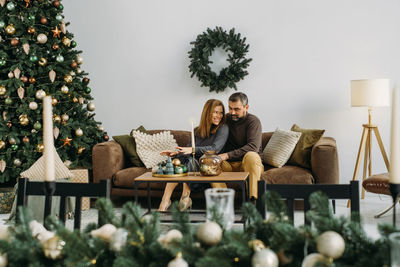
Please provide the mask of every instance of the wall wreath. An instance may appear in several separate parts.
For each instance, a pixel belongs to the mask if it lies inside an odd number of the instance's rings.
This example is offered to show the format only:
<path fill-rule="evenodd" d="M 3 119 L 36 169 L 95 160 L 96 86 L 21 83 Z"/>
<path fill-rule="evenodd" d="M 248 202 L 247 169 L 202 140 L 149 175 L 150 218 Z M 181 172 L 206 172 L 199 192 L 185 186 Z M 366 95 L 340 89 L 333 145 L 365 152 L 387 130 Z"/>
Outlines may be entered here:
<path fill-rule="evenodd" d="M 236 34 L 234 27 L 228 33 L 220 27 L 217 27 L 213 30 L 207 27 L 207 31 L 197 36 L 196 41 L 189 43 L 194 46 L 188 53 L 191 60 L 189 67 L 192 78 L 195 74 L 201 83 L 201 86 L 210 87 L 209 91 L 222 92 L 228 87 L 233 88 L 237 91 L 236 83 L 243 79 L 248 73 L 246 69 L 252 59 L 244 57 L 248 51 L 249 45 L 245 43 L 246 38 L 241 38 L 240 33 Z M 216 47 L 222 48 L 228 55 L 227 62 L 228 60 L 229 65 L 221 70 L 219 74 L 218 74 L 211 70 L 209 58 Z"/>

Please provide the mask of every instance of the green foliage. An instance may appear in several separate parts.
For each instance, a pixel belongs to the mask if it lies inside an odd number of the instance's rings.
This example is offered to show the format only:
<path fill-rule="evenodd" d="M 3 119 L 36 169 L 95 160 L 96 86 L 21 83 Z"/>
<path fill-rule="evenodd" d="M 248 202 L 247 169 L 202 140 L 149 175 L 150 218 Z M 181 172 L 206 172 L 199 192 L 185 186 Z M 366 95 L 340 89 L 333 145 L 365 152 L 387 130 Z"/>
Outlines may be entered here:
<path fill-rule="evenodd" d="M 53 114 L 58 117 L 53 124 L 59 131 L 59 136 L 54 140 L 57 151 L 63 161 L 70 160 L 72 169 L 77 166 L 91 168 L 91 154 L 92 148 L 96 143 L 104 141 L 106 133 L 99 129 L 99 122 L 94 120 L 94 114 L 86 106 L 92 99 L 88 85 L 87 73 L 80 69 L 79 59 L 81 51 L 74 49 L 73 35 L 70 31 L 61 32 L 59 37 L 53 34 L 54 29 L 62 29 L 64 18 L 62 8 L 54 6 L 51 1 L 32 1 L 7 1 L 4 7 L 0 7 L 0 20 L 5 26 L 0 29 L 0 61 L 5 61 L 4 65 L 0 65 L 0 111 L 2 117 L 0 121 L 0 159 L 6 163 L 5 171 L 0 172 L 0 184 L 9 181 L 14 182 L 21 172 L 29 168 L 42 154 L 38 148 L 38 144 L 43 144 L 42 135 L 42 126 L 39 130 L 34 128 L 35 123 L 43 124 L 42 119 L 42 100 L 36 97 L 36 93 L 40 90 L 44 90 L 46 94 L 57 100 L 57 104 L 53 106 Z M 47 35 L 47 42 L 39 44 L 37 37 L 41 34 Z M 56 72 L 55 81 L 51 81 L 49 76 L 50 71 Z M 71 145 L 65 145 L 62 139 L 72 138 Z M 34 102 L 38 104 L 37 109 L 30 109 L 29 104 Z M 15 33 L 10 34 L 5 31 L 11 27 L 15 27 Z M 65 122 L 60 120 L 61 115 L 68 115 L 69 119 Z M 68 93 L 60 91 L 62 86 L 68 86 Z M 78 136 L 75 132 L 80 128 L 83 132 L 83 136 Z M 16 8 L 9 10 L 6 6 L 12 3 Z M 29 120 L 24 123 L 20 120 L 25 116 Z M 28 33 L 30 26 L 34 29 L 35 33 Z M 18 44 L 14 46 L 10 43 L 18 39 Z M 57 61 L 57 56 L 63 56 L 63 61 Z M 72 77 L 72 81 L 64 80 L 68 75 Z M 42 18 L 48 19 L 46 24 L 41 23 Z M 23 96 L 18 94 L 18 90 L 23 90 Z M 21 164 L 13 162 L 17 159 L 21 160 Z M 69 46 L 67 40 L 73 42 Z M 47 64 L 40 64 L 46 60 Z M 35 78 L 34 82 L 28 79 Z M 37 60 L 30 59 L 35 56 Z M 58 48 L 54 49 L 55 44 Z"/>
<path fill-rule="evenodd" d="M 246 38 L 241 38 L 241 35 L 235 33 L 235 29 L 233 27 L 228 33 L 220 27 L 217 27 L 213 30 L 208 27 L 206 31 L 196 37 L 196 41 L 191 42 L 192 48 L 189 52 L 189 57 L 191 60 L 189 67 L 191 73 L 191 77 L 196 76 L 201 83 L 201 86 L 210 87 L 209 91 L 222 92 L 228 87 L 237 89 L 236 83 L 243 79 L 249 73 L 245 71 L 252 59 L 248 59 L 245 57 L 249 49 L 249 45 L 245 43 Z M 230 65 L 222 69 L 219 74 L 216 73 L 211 70 L 209 58 L 216 47 L 220 47 L 228 53 L 228 61 Z"/>

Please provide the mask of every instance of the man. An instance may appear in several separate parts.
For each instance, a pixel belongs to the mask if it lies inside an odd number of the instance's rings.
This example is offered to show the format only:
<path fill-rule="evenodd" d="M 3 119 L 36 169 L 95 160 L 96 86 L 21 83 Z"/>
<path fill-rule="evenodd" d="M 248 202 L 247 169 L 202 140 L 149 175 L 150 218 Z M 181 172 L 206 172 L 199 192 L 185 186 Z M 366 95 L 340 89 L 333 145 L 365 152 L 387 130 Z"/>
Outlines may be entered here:
<path fill-rule="evenodd" d="M 244 93 L 239 92 L 232 94 L 229 98 L 229 113 L 227 116 L 226 122 L 229 128 L 229 136 L 224 148 L 225 153 L 219 155 L 223 161 L 222 166 L 223 171 L 244 171 L 249 172 L 249 182 L 250 200 L 254 202 L 257 198 L 258 188 L 258 182 L 264 169 L 260 155 L 262 155 L 262 128 L 260 120 L 254 115 L 248 113 L 248 98 Z M 223 184 L 213 184 L 214 187 L 227 187 Z"/>

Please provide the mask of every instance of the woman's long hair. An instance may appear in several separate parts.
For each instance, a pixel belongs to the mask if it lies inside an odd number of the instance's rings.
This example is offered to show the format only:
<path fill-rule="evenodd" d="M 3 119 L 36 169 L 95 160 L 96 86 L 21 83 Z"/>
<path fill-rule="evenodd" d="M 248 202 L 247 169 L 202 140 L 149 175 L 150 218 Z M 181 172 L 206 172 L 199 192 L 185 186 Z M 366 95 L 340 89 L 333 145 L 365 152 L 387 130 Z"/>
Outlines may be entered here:
<path fill-rule="evenodd" d="M 201 119 L 199 125 L 195 130 L 196 135 L 201 137 L 202 138 L 206 138 L 210 136 L 211 134 L 215 134 L 220 126 L 224 124 L 226 119 L 225 108 L 223 104 L 220 100 L 214 99 L 209 99 L 205 104 L 201 115 Z M 222 108 L 223 116 L 218 126 L 212 127 L 212 118 L 214 110 L 216 106 L 221 106 Z"/>

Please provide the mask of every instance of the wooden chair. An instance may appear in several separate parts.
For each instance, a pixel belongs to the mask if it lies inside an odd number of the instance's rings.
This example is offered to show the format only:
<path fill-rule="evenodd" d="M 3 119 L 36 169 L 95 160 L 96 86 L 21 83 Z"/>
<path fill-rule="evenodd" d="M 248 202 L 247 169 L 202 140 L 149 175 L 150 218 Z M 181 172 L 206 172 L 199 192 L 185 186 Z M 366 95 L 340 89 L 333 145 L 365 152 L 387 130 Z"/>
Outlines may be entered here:
<path fill-rule="evenodd" d="M 74 224 L 74 229 L 80 229 L 81 223 L 81 211 L 82 197 L 89 197 L 96 198 L 103 197 L 110 198 L 111 183 L 109 179 L 103 180 L 99 183 L 82 183 L 56 182 L 55 191 L 52 196 L 59 196 L 60 198 L 59 218 L 65 225 L 66 217 L 66 209 L 67 197 L 75 197 Z M 46 196 L 45 189 L 45 182 L 30 182 L 29 179 L 24 178 L 20 178 L 18 182 L 17 199 L 17 206 L 26 206 L 28 202 L 28 196 L 45 196 L 44 219 L 51 213 L 51 196 Z"/>
<path fill-rule="evenodd" d="M 316 191 L 320 191 L 327 195 L 328 199 L 347 199 L 351 200 L 351 212 L 359 212 L 360 208 L 359 185 L 358 181 L 351 181 L 350 184 L 267 184 L 266 181 L 258 181 L 258 199 L 261 200 L 262 195 L 268 190 L 277 192 L 287 202 L 289 217 L 293 222 L 294 216 L 294 199 L 300 199 L 304 201 L 304 214 L 310 209 L 309 196 Z M 257 201 L 257 209 L 265 220 L 266 214 L 265 205 L 262 205 L 260 201 Z M 305 215 L 304 217 L 305 224 L 309 224 Z"/>

